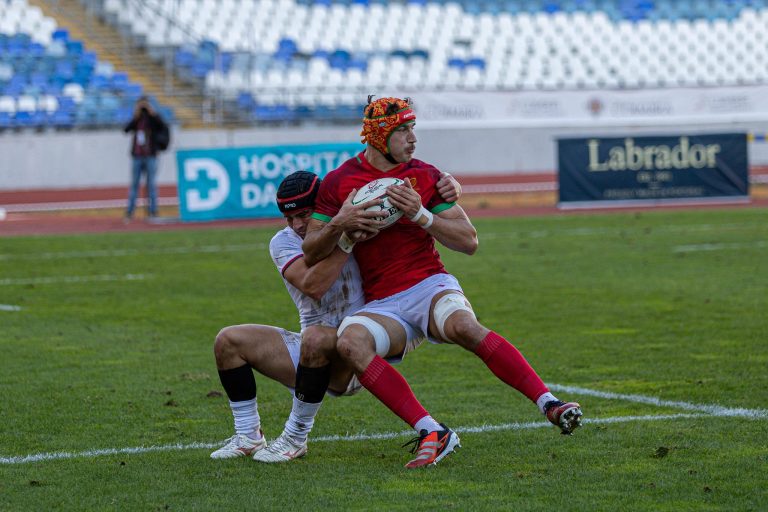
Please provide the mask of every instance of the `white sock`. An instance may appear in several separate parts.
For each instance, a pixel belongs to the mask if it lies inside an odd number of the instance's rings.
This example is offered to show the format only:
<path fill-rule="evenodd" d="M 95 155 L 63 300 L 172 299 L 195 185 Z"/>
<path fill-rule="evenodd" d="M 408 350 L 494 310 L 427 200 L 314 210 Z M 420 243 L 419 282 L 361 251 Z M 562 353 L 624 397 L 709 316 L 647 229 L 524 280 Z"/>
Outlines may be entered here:
<path fill-rule="evenodd" d="M 553 395 L 549 392 L 545 392 L 536 400 L 536 404 L 540 410 L 543 415 L 546 410 L 544 408 L 545 404 L 551 401 L 557 401 L 558 399 Z"/>
<path fill-rule="evenodd" d="M 421 430 L 426 430 L 430 432 L 442 430 L 442 426 L 438 423 L 429 415 L 427 415 L 416 422 L 414 426 L 415 431 L 420 434 Z"/>
<path fill-rule="evenodd" d="M 305 442 L 313 426 L 315 418 L 318 412 L 322 402 L 314 403 L 303 402 L 294 396 L 292 409 L 288 419 L 285 424 L 284 431 L 294 440 L 301 443 Z"/>
<path fill-rule="evenodd" d="M 257 400 L 255 398 L 251 400 L 235 402 L 230 401 L 230 406 L 233 414 L 236 433 L 245 435 L 252 439 L 257 440 L 261 438 L 260 427 L 260 417 L 257 408 Z"/>

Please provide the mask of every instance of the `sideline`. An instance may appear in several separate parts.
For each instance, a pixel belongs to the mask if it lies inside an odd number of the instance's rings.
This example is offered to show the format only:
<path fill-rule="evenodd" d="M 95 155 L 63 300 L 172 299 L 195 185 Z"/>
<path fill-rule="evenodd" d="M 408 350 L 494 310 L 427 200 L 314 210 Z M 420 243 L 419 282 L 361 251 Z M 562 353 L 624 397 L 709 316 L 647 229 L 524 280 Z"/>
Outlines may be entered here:
<path fill-rule="evenodd" d="M 123 275 L 103 275 L 81 276 L 67 276 L 51 277 L 29 278 L 14 278 L 0 279 L 0 286 L 33 285 L 47 284 L 70 283 L 92 282 L 103 281 L 131 281 L 142 280 L 153 277 L 151 274 L 127 274 Z"/>

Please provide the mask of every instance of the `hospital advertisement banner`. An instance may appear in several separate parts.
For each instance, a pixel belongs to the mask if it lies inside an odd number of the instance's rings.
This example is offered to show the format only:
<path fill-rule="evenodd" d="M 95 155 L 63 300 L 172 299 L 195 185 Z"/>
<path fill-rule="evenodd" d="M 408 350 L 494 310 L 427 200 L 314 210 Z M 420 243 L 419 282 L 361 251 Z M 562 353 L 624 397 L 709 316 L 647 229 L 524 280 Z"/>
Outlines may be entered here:
<path fill-rule="evenodd" d="M 179 209 L 181 219 L 185 221 L 207 221 L 221 219 L 237 219 L 281 217 L 276 202 L 276 191 L 283 178 L 298 170 L 312 171 L 322 177 L 365 148 L 361 143 L 332 143 L 181 150 L 177 152 Z"/>
<path fill-rule="evenodd" d="M 559 188 L 559 208 L 569 208 L 608 206 L 630 206 L 634 205 L 703 202 L 747 202 L 749 198 L 747 135 L 743 133 L 724 134 L 624 137 L 561 138 L 557 142 L 557 152 Z"/>

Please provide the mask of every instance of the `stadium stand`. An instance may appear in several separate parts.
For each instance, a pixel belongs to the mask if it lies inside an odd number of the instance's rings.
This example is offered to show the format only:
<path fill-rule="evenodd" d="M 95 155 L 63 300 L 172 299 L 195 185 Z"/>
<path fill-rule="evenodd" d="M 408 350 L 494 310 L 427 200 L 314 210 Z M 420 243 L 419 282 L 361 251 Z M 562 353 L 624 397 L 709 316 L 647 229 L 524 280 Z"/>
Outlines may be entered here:
<path fill-rule="evenodd" d="M 343 119 L 353 111 L 359 112 L 358 102 L 368 92 L 394 87 L 399 90 L 556 90 L 614 88 L 618 89 L 759 84 L 768 78 L 767 12 L 765 0 L 481 0 L 388 2 L 372 0 L 104 0 L 104 15 L 157 52 L 171 48 L 179 75 L 199 82 L 209 96 L 221 96 L 236 111 L 255 121 L 293 121 L 307 116 L 320 120 Z"/>
<path fill-rule="evenodd" d="M 79 0 L 158 62 L 166 63 L 176 76 L 199 91 L 205 102 L 222 106 L 225 120 L 246 123 L 292 123 L 305 120 L 332 122 L 359 118 L 360 103 L 370 91 L 394 90 L 405 92 L 450 90 L 467 91 L 635 89 L 730 86 L 764 84 L 768 79 L 768 9 L 766 0 L 413 0 L 391 2 L 380 0 Z M 95 126 L 119 123 L 127 114 L 126 107 L 142 89 L 67 34 L 26 0 L 2 1 L 0 80 L 3 94 L 17 102 L 0 101 L 0 126 Z M 18 102 L 21 95 L 30 95 L 45 106 L 30 111 L 28 100 L 20 110 Z"/>
<path fill-rule="evenodd" d="M 110 63 L 99 60 L 95 52 L 88 50 L 82 41 L 71 38 L 67 29 L 59 27 L 54 19 L 44 15 L 39 7 L 28 4 L 26 0 L 0 1 L 0 129 L 91 128 L 111 127 L 125 123 L 130 119 L 136 99 L 144 93 L 142 85 L 129 80 L 126 73 L 115 70 Z M 167 119 L 174 121 L 173 111 L 154 102 Z"/>

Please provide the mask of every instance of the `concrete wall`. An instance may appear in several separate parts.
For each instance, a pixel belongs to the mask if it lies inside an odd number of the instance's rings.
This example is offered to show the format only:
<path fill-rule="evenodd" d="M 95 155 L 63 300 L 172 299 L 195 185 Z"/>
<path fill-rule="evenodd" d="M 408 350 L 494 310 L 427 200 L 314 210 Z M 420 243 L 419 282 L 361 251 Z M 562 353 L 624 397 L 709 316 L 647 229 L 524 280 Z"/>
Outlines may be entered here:
<path fill-rule="evenodd" d="M 622 126 L 607 127 L 589 126 L 558 127 L 554 126 L 494 126 L 456 123 L 449 127 L 423 122 L 417 128 L 418 145 L 417 157 L 455 174 L 498 174 L 555 171 L 555 142 L 558 137 L 735 132 L 741 131 L 765 133 L 765 123 L 751 122 L 654 127 Z M 130 137 L 117 130 L 93 132 L 0 133 L 0 191 L 39 189 L 90 188 L 127 185 L 131 160 L 128 153 Z M 310 127 L 274 129 L 174 131 L 172 148 L 159 158 L 159 184 L 176 184 L 176 163 L 172 151 L 180 149 L 328 142 L 347 142 L 359 140 L 359 125 L 344 127 Z M 768 165 L 768 143 L 755 143 L 750 145 L 750 164 L 755 165 Z"/>

